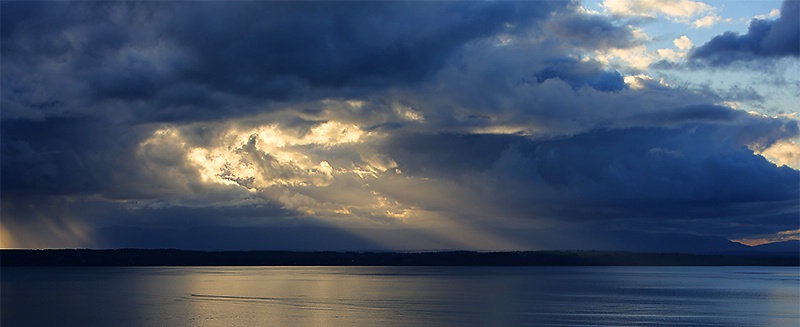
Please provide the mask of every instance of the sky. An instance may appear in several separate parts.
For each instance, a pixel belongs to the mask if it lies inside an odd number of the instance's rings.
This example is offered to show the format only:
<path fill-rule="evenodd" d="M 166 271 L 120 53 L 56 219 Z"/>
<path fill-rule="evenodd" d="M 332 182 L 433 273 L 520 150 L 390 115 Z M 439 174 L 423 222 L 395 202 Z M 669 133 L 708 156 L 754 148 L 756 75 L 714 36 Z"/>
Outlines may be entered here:
<path fill-rule="evenodd" d="M 732 241 L 751 245 L 800 239 L 800 43 L 798 1 L 605 0 L 601 1 L 333 2 L 1 2 L 0 7 L 0 187 L 0 246 L 4 248 L 174 248 L 208 250 L 492 250 L 649 249 L 684 251 L 721 249 Z"/>

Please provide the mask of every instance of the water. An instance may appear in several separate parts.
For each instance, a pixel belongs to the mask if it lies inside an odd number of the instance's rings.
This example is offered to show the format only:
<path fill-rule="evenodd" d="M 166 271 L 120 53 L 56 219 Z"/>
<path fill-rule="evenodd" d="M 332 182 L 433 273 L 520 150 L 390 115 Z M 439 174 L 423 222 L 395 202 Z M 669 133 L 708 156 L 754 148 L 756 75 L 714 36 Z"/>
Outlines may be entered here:
<path fill-rule="evenodd" d="M 526 326 L 800 326 L 800 274 L 797 268 L 753 267 L 125 267 L 121 268 L 2 268 L 0 288 L 0 324 L 4 327 L 25 326 Z"/>

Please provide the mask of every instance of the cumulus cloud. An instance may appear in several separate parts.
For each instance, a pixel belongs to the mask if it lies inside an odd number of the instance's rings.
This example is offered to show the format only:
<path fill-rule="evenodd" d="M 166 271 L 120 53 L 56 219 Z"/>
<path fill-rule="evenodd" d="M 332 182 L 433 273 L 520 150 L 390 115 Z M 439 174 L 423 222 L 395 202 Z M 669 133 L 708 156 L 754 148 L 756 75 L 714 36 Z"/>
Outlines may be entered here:
<path fill-rule="evenodd" d="M 784 1 L 781 8 L 781 16 L 775 20 L 768 20 L 756 19 L 751 22 L 747 32 L 743 34 L 728 32 L 715 37 L 706 43 L 693 49 L 689 55 L 689 59 L 694 62 L 703 63 L 713 66 L 725 66 L 737 62 L 744 62 L 767 58 L 794 57 L 800 56 L 800 24 L 798 20 L 800 13 L 800 8 L 797 1 Z"/>
<path fill-rule="evenodd" d="M 692 22 L 693 27 L 698 28 L 706 28 L 710 27 L 714 25 L 722 19 L 721 17 L 715 14 L 711 14 L 706 16 L 705 16 Z"/>
<path fill-rule="evenodd" d="M 678 49 L 682 50 L 686 50 L 690 49 L 693 45 L 693 43 L 686 35 L 682 35 L 674 40 L 673 42 Z"/>

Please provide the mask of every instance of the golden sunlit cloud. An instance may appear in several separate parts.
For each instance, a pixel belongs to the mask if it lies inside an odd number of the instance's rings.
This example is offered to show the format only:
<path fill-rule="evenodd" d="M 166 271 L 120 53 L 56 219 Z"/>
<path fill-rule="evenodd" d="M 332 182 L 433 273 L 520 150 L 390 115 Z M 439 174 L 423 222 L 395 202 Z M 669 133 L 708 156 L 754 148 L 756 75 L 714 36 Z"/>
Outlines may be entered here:
<path fill-rule="evenodd" d="M 594 51 L 593 58 L 599 62 L 613 67 L 617 67 L 621 69 L 632 69 L 636 71 L 645 71 L 654 61 L 654 55 L 653 55 L 647 51 L 646 46 L 643 45 L 624 49 L 613 48 Z"/>
<path fill-rule="evenodd" d="M 379 132 L 366 131 L 355 124 L 330 120 L 318 122 L 310 122 L 301 128 L 283 126 L 278 123 L 258 124 L 235 121 L 203 126 L 214 131 L 209 139 L 196 140 L 191 131 L 198 126 L 165 126 L 156 130 L 140 144 L 138 154 L 154 170 L 191 169 L 193 174 L 158 174 L 165 177 L 188 178 L 193 175 L 203 184 L 242 188 L 257 196 L 281 203 L 284 208 L 309 216 L 320 218 L 356 218 L 406 220 L 418 217 L 419 213 L 414 207 L 400 202 L 370 187 L 369 182 L 386 174 L 398 176 L 402 173 L 394 160 L 385 154 L 374 151 L 368 144 L 383 137 Z M 423 120 L 421 114 L 406 105 L 394 105 L 394 109 L 399 116 L 411 120 Z M 350 100 L 349 106 L 360 107 L 365 103 Z M 269 120 L 262 117 L 251 121 Z M 182 163 L 170 162 L 180 158 Z"/>
<path fill-rule="evenodd" d="M 415 121 L 419 122 L 424 121 L 424 117 L 421 112 L 418 111 L 406 104 L 398 103 L 392 105 L 393 109 L 398 116 L 406 120 L 411 121 Z"/>
<path fill-rule="evenodd" d="M 605 0 L 602 5 L 605 11 L 618 16 L 636 16 L 655 17 L 658 15 L 664 15 L 675 21 L 686 22 L 689 18 L 715 10 L 712 6 L 702 2 L 687 0 Z"/>
<path fill-rule="evenodd" d="M 657 85 L 661 87 L 668 87 L 668 85 L 663 78 L 657 81 L 652 77 L 645 74 L 636 74 L 638 75 L 626 76 L 623 79 L 624 83 L 630 88 L 634 90 L 640 90 L 645 89 L 649 86 Z"/>
<path fill-rule="evenodd" d="M 309 185 L 322 186 L 330 184 L 333 177 L 334 169 L 328 161 L 314 157 L 307 151 L 309 147 L 325 149 L 348 143 L 356 143 L 369 134 L 354 125 L 328 121 L 318 124 L 303 132 L 283 129 L 274 124 L 260 126 L 253 128 L 242 128 L 234 124 L 222 127 L 218 137 L 210 141 L 210 145 L 192 145 L 176 127 L 168 127 L 156 130 L 151 137 L 141 143 L 139 154 L 152 157 L 163 155 L 181 153 L 188 163 L 196 168 L 202 182 L 242 186 L 252 190 L 278 185 L 289 185 L 298 186 Z M 385 166 L 375 170 L 385 170 Z"/>
<path fill-rule="evenodd" d="M 630 88 L 634 90 L 640 90 L 645 88 L 645 82 L 654 80 L 653 78 L 644 74 L 639 74 L 632 76 L 625 76 L 624 79 L 625 84 Z"/>
<path fill-rule="evenodd" d="M 140 143 L 138 154 L 150 170 L 160 170 L 155 175 L 167 179 L 184 180 L 194 178 L 197 184 L 210 188 L 231 188 L 245 191 L 239 195 L 264 199 L 305 217 L 324 220 L 326 224 L 357 233 L 364 226 L 402 228 L 416 231 L 437 246 L 476 249 L 513 249 L 517 245 L 469 226 L 468 222 L 448 217 L 453 215 L 480 214 L 470 206 L 451 212 L 439 212 L 438 205 L 457 206 L 455 189 L 442 186 L 440 182 L 417 177 L 405 176 L 395 160 L 371 146 L 386 137 L 379 132 L 366 130 L 357 124 L 331 119 L 290 125 L 280 123 L 288 118 L 268 115 L 213 124 L 163 125 Z M 414 122 L 424 122 L 423 114 L 406 103 L 394 103 L 389 106 L 397 118 Z M 376 243 L 388 243 L 399 248 L 412 248 L 416 245 L 403 240 L 381 240 Z M 369 104 L 351 100 L 345 104 L 349 108 L 361 108 Z M 199 129 L 207 131 L 202 138 L 194 132 Z M 327 105 L 342 106 L 337 102 L 328 100 Z M 369 240 L 371 235 L 358 235 Z"/>
<path fill-rule="evenodd" d="M 778 142 L 777 142 L 769 147 L 760 151 L 756 151 L 756 153 L 761 155 L 768 159 L 769 161 L 774 163 L 779 166 L 785 165 L 796 169 L 800 169 L 800 145 L 794 142 L 787 140 L 783 140 Z"/>
<path fill-rule="evenodd" d="M 765 244 L 795 240 L 800 240 L 800 229 L 793 230 L 788 230 L 779 232 L 774 234 L 766 235 L 760 235 L 754 236 L 738 239 L 732 240 L 732 241 L 750 246 L 756 246 Z"/>

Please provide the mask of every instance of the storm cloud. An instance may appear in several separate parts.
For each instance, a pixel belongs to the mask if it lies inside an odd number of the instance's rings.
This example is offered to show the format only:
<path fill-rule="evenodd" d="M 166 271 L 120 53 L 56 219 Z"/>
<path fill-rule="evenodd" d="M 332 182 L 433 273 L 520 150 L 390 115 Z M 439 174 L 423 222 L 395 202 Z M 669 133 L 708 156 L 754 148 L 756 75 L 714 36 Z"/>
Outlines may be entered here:
<path fill-rule="evenodd" d="M 272 101 L 333 96 L 354 96 L 400 83 L 417 82 L 435 73 L 460 45 L 475 39 L 528 27 L 563 4 L 548 2 L 513 3 L 443 2 L 423 6 L 399 2 L 369 3 L 279 3 L 247 2 L 232 6 L 224 3 L 186 4 L 111 3 L 93 4 L 77 2 L 50 4 L 32 2 L 4 4 L 3 23 L 4 84 L 15 86 L 3 95 L 7 115 L 45 116 L 90 110 L 96 115 L 99 108 L 113 106 L 136 118 L 150 120 L 196 120 L 245 113 Z"/>
<path fill-rule="evenodd" d="M 8 247 L 172 247 L 202 249 L 484 249 L 597 248 L 643 237 L 731 239 L 796 230 L 800 184 L 798 168 L 782 165 L 800 134 L 796 115 L 768 116 L 738 110 L 724 104 L 732 95 L 656 82 L 630 85 L 630 76 L 587 53 L 643 46 L 634 27 L 585 11 L 574 2 L 533 1 L 529 2 L 262 2 L 210 3 L 2 2 L 2 126 L 1 132 L 2 245 Z M 754 21 L 746 35 L 722 35 L 693 50 L 689 59 L 722 65 L 722 59 L 797 57 L 796 2 L 786 2 L 777 21 Z M 780 42 L 795 31 L 795 48 Z"/>

